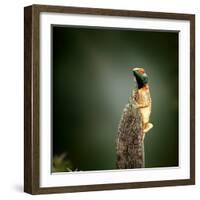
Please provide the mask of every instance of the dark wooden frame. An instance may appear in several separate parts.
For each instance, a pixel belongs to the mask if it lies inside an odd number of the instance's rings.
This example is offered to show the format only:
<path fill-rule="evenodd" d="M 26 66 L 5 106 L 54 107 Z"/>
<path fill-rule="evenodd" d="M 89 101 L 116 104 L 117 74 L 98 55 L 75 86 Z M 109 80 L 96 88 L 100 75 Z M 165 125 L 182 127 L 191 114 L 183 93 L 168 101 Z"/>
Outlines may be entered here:
<path fill-rule="evenodd" d="M 167 186 L 184 185 L 190 185 L 195 184 L 195 15 L 189 14 L 164 13 L 158 12 L 151 12 L 119 10 L 89 8 L 71 7 L 40 5 L 33 5 L 31 6 L 25 7 L 24 12 L 24 191 L 31 194 L 59 193 L 66 192 L 77 192 L 86 191 L 120 189 Z M 41 11 L 42 12 L 72 13 L 97 15 L 120 16 L 132 17 L 155 18 L 181 20 L 188 20 L 190 23 L 190 90 L 190 163 L 190 178 L 182 180 L 158 181 L 125 183 L 105 184 L 97 185 L 75 186 L 57 187 L 41 188 L 39 181 L 40 176 L 39 161 L 40 154 L 39 153 L 39 112 L 40 114 L 39 95 L 40 86 L 39 79 L 39 63 L 40 59 L 39 44 L 40 40 L 39 35 L 39 20 Z"/>

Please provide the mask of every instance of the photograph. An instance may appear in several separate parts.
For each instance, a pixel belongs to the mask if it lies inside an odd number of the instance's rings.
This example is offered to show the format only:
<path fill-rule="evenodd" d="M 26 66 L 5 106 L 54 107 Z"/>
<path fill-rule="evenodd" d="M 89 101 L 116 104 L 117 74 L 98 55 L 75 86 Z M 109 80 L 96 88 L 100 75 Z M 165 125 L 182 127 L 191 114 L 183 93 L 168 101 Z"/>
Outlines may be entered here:
<path fill-rule="evenodd" d="M 53 142 L 52 161 L 52 172 L 91 171 L 142 168 L 171 167 L 178 166 L 179 162 L 178 157 L 178 112 L 178 32 L 155 31 L 151 30 L 118 29 L 108 28 L 92 27 L 60 26 L 52 25 L 52 44 L 51 48 L 52 54 L 52 135 Z"/>

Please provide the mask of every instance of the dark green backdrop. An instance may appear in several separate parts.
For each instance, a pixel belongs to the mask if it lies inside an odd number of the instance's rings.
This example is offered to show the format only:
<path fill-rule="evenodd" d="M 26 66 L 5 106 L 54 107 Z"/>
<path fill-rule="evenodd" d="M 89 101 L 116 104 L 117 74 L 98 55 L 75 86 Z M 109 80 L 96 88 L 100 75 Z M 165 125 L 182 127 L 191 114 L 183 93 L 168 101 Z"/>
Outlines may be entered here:
<path fill-rule="evenodd" d="M 59 155 L 65 152 L 73 165 L 73 169 L 84 170 L 100 170 L 115 169 L 116 156 L 115 145 L 118 124 L 124 107 L 132 90 L 135 86 L 132 74 L 128 67 L 137 65 L 143 66 L 149 76 L 152 101 L 152 110 L 151 121 L 155 126 L 148 134 L 145 139 L 145 161 L 146 167 L 157 167 L 178 166 L 178 33 L 168 32 L 156 32 L 129 30 L 100 29 L 96 28 L 93 29 L 81 27 L 52 27 L 53 39 L 52 57 L 53 59 L 53 105 L 53 155 Z"/>

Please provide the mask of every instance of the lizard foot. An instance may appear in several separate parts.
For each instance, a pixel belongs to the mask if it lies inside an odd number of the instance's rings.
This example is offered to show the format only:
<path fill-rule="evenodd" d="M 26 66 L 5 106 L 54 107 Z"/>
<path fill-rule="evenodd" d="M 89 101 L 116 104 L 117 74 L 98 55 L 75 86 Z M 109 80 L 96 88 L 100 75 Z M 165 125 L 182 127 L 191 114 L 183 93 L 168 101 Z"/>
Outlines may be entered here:
<path fill-rule="evenodd" d="M 145 133 L 146 133 L 151 129 L 153 128 L 153 124 L 152 123 L 148 123 L 143 131 Z"/>

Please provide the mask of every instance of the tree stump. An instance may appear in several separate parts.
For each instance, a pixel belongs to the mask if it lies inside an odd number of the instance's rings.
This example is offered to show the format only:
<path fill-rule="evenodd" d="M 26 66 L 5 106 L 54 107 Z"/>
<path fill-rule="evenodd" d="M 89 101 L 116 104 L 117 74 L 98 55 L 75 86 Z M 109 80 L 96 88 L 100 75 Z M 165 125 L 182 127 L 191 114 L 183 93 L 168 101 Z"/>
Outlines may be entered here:
<path fill-rule="evenodd" d="M 136 104 L 133 98 L 129 97 L 129 102 L 126 106 L 123 112 L 119 125 L 118 129 L 116 149 L 117 157 L 117 162 L 116 164 L 118 169 L 124 169 L 141 168 L 145 167 L 144 158 L 144 141 L 142 125 L 141 115 L 138 108 L 136 108 Z"/>

